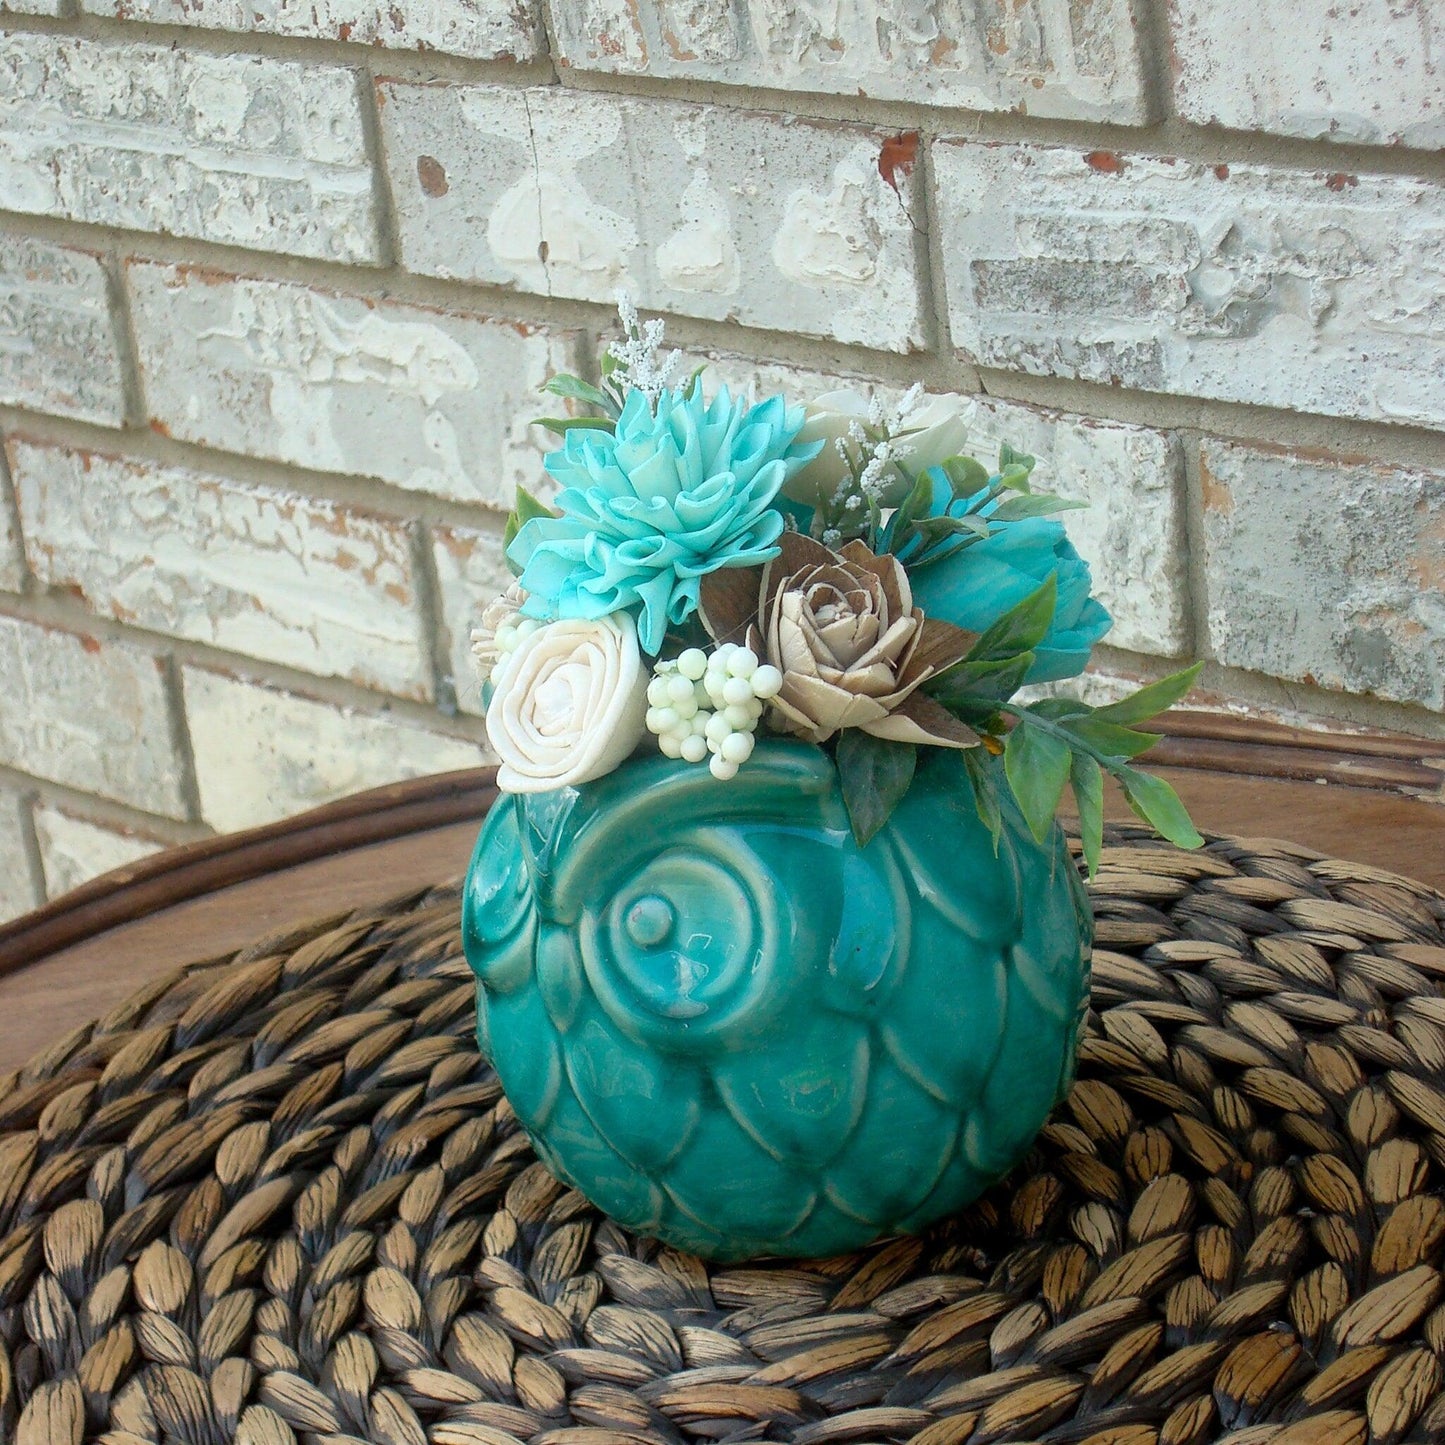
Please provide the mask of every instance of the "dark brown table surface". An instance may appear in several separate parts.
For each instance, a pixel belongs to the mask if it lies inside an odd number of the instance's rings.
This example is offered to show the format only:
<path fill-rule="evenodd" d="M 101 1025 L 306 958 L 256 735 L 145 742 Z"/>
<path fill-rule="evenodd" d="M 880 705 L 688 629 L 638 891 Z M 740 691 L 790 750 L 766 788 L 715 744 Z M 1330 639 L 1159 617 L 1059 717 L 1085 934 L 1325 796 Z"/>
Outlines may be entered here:
<path fill-rule="evenodd" d="M 148 981 L 182 964 L 224 955 L 269 932 L 460 877 L 493 792 L 490 770 L 477 770 L 380 789 L 260 830 L 167 851 L 97 881 L 0 930 L 0 1071 L 12 1069 L 59 1036 L 108 1010 Z M 1183 714 L 1154 755 L 1204 831 L 1251 838 L 1275 837 L 1421 879 L 1445 892 L 1445 805 L 1415 796 L 1445 781 L 1445 745 L 1405 739 L 1324 737 L 1202 714 Z M 1130 817 L 1117 794 L 1111 799 L 1110 816 Z"/>

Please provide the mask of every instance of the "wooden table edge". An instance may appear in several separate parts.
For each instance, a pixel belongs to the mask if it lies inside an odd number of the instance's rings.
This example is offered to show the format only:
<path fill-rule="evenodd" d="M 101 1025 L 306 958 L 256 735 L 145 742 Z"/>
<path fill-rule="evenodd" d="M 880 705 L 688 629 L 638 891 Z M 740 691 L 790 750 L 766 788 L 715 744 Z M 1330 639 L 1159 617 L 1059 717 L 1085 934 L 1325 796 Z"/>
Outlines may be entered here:
<path fill-rule="evenodd" d="M 112 928 L 235 884 L 320 858 L 483 816 L 497 795 L 494 766 L 427 776 L 371 789 L 273 823 L 166 850 L 100 876 L 0 927 L 0 977 Z M 1281 779 L 1304 779 L 1412 798 L 1438 798 L 1445 783 L 1445 743 L 1396 734 L 1314 731 L 1222 713 L 1180 710 L 1153 724 L 1163 735 L 1145 765 Z"/>
<path fill-rule="evenodd" d="M 368 790 L 277 822 L 168 849 L 102 875 L 0 927 L 0 977 L 16 971 L 41 958 L 111 929 L 229 886 L 324 857 L 483 816 L 496 796 L 494 766 L 423 777 Z"/>

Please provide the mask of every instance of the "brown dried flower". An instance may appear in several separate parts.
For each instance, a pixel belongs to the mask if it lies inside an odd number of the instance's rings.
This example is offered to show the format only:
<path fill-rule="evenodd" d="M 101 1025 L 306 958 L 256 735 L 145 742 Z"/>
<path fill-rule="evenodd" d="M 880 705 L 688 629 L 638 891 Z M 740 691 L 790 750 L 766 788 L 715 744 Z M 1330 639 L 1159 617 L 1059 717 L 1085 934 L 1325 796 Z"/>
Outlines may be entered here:
<path fill-rule="evenodd" d="M 845 728 L 857 728 L 887 740 L 963 748 L 978 744 L 978 735 L 918 688 L 930 677 L 965 656 L 977 637 L 953 625 L 926 618 L 914 604 L 905 568 L 892 554 L 875 555 L 860 541 L 849 542 L 838 553 L 796 532 L 785 532 L 779 540 L 781 555 L 760 569 L 715 573 L 703 580 L 702 618 L 717 641 L 745 638 L 752 650 L 783 673 L 783 685 L 771 705 L 770 721 L 779 728 L 819 744 Z"/>

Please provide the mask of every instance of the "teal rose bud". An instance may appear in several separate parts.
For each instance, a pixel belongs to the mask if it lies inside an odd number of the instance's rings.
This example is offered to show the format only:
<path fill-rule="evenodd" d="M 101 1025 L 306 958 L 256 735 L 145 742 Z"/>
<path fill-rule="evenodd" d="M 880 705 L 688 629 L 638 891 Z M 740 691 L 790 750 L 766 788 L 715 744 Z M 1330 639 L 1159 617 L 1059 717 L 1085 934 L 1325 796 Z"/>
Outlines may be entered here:
<path fill-rule="evenodd" d="M 1053 574 L 1056 578 L 1057 606 L 1051 626 L 1037 649 L 1026 682 L 1038 683 L 1071 677 L 1083 671 L 1092 649 L 1113 624 L 1109 613 L 1091 593 L 1091 570 L 1069 541 L 1062 523 L 1048 516 L 993 523 L 990 537 L 961 546 L 951 537 L 924 549 L 915 539 L 899 554 L 909 568 L 915 603 L 929 616 L 980 633 L 1035 591 Z M 945 474 L 935 467 L 927 473 L 934 489 L 926 516 L 965 515 L 973 499 L 957 499 Z M 987 520 L 997 502 L 982 507 L 976 514 Z"/>
<path fill-rule="evenodd" d="M 643 651 L 656 656 L 670 627 L 684 622 L 697 608 L 700 578 L 721 568 L 757 566 L 777 555 L 776 541 L 785 523 L 774 502 L 787 477 L 815 455 L 820 443 L 796 443 L 805 413 L 777 395 L 753 407 L 724 389 L 709 403 L 698 386 L 660 391 L 655 412 L 642 391 L 630 391 L 613 433 L 598 429 L 573 429 L 544 465 L 563 488 L 553 500 L 559 516 L 535 518 L 521 527 L 507 552 L 529 597 L 522 610 L 535 618 L 598 618 L 614 612 L 638 610 L 638 633 Z"/>

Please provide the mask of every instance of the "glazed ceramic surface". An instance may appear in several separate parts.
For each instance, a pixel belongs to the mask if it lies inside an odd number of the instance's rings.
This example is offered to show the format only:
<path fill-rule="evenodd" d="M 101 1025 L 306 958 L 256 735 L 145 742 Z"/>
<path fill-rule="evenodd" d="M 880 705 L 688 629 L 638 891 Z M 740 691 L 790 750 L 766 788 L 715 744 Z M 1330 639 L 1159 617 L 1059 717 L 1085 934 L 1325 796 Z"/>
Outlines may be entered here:
<path fill-rule="evenodd" d="M 478 979 L 478 1039 L 543 1162 L 627 1227 L 712 1258 L 839 1253 L 889 1232 L 912 1231 L 964 1205 L 1018 1161 L 1071 1081 L 1078 1030 L 1087 997 L 1090 912 L 1059 831 L 1040 847 L 1011 812 L 996 856 L 956 754 L 921 749 L 914 785 L 883 830 L 861 851 L 852 838 L 833 762 L 810 744 L 767 740 L 733 781 L 716 782 L 706 768 L 659 758 L 633 763 L 583 788 L 499 799 L 482 830 L 466 883 L 463 922 L 466 955 Z"/>

